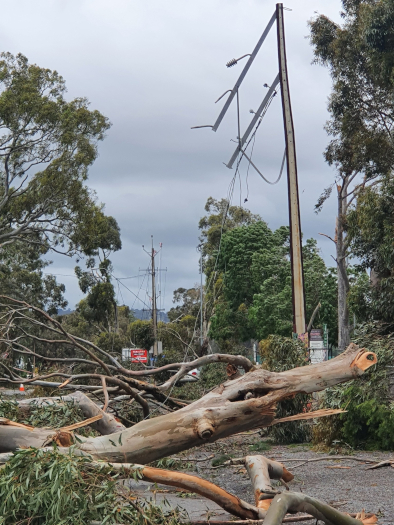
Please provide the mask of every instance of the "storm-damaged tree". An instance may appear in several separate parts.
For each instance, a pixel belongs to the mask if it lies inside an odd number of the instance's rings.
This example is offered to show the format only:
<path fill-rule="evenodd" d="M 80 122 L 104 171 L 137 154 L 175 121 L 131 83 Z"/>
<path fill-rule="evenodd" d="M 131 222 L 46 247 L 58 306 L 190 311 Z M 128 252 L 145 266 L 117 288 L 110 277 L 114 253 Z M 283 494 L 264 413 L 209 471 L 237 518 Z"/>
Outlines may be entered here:
<path fill-rule="evenodd" d="M 56 386 L 66 390 L 85 390 L 103 398 L 102 408 L 81 392 L 75 392 L 62 398 L 42 398 L 20 401 L 20 408 L 26 410 L 32 404 L 72 402 L 79 405 L 84 414 L 102 435 L 97 437 L 84 437 L 73 433 L 85 422 L 56 429 L 34 428 L 14 421 L 10 418 L 0 418 L 0 462 L 7 462 L 19 448 L 33 447 L 40 448 L 56 443 L 60 452 L 87 455 L 90 467 L 126 477 L 133 475 L 157 483 L 164 483 L 198 493 L 213 500 L 234 515 L 246 519 L 265 519 L 269 525 L 279 525 L 287 512 L 307 511 L 328 525 L 358 525 L 369 523 L 362 516 L 353 518 L 303 494 L 290 492 L 281 496 L 270 484 L 270 479 L 292 480 L 292 476 L 283 466 L 259 456 L 241 459 L 248 470 L 254 488 L 255 506 L 246 502 L 215 485 L 195 476 L 153 468 L 142 465 L 193 447 L 213 442 L 236 433 L 277 424 L 284 421 L 314 418 L 339 412 L 334 410 L 303 413 L 279 420 L 275 418 L 276 404 L 284 399 L 302 393 L 311 393 L 342 382 L 355 379 L 376 362 L 376 355 L 352 343 L 345 352 L 331 361 L 276 373 L 254 365 L 245 357 L 225 354 L 206 355 L 188 363 L 171 363 L 159 368 L 127 369 L 111 354 L 89 341 L 68 333 L 59 322 L 40 309 L 22 301 L 0 295 L 1 324 L 0 329 L 0 344 L 8 350 L 9 356 L 0 360 L 0 384 L 29 384 L 52 388 Z M 170 396 L 173 387 L 190 369 L 212 363 L 227 363 L 228 380 L 214 388 L 200 399 L 189 404 Z M 90 371 L 80 374 L 59 370 L 26 379 L 13 365 L 12 357 L 14 353 L 21 355 L 35 355 L 36 359 L 54 366 L 76 365 L 82 362 Z M 128 429 L 112 415 L 109 408 L 120 399 L 135 403 L 142 411 L 144 419 Z M 72 347 L 75 356 L 68 358 L 41 356 L 34 351 L 34 344 L 44 340 L 33 331 L 38 326 L 50 333 L 45 340 L 46 345 Z M 152 418 L 149 400 L 169 413 Z M 149 380 L 164 371 L 173 371 L 171 376 L 162 383 Z M 242 376 L 239 367 L 246 371 Z"/>
<path fill-rule="evenodd" d="M 85 185 L 89 167 L 97 157 L 97 142 L 102 140 L 109 125 L 109 120 L 96 110 L 90 110 L 86 98 L 79 98 L 69 101 L 65 99 L 65 82 L 58 73 L 29 63 L 27 58 L 20 54 L 15 57 L 8 53 L 2 53 L 0 57 L 0 250 L 7 245 L 18 242 L 41 246 L 62 253 L 73 254 L 80 249 L 86 238 L 86 228 L 102 216 L 102 208 L 96 204 L 94 193 Z"/>
<path fill-rule="evenodd" d="M 392 94 L 394 86 L 393 65 L 394 39 L 393 24 L 394 16 L 391 2 L 377 2 L 370 0 L 343 0 L 343 24 L 337 24 L 324 15 L 319 15 L 310 22 L 312 44 L 316 62 L 329 68 L 333 83 L 333 88 L 328 107 L 331 116 L 325 128 L 332 138 L 324 154 L 328 164 L 336 167 L 335 181 L 324 191 L 316 206 L 318 213 L 335 186 L 338 205 L 335 235 L 327 236 L 336 244 L 336 259 L 338 274 L 338 346 L 343 350 L 349 342 L 349 311 L 347 300 L 349 289 L 349 279 L 347 269 L 347 259 L 349 255 L 349 241 L 346 234 L 348 214 L 365 188 L 381 183 L 383 177 L 391 175 L 394 163 L 394 143 L 393 139 L 394 105 Z"/>

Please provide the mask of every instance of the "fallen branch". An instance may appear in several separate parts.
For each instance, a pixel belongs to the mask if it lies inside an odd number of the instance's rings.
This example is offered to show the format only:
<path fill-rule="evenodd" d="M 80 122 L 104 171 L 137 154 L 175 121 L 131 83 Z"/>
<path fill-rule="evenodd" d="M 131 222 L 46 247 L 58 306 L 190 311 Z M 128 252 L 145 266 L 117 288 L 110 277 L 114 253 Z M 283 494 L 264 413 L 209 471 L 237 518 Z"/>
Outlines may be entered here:
<path fill-rule="evenodd" d="M 114 416 L 105 412 L 100 408 L 88 397 L 83 393 L 78 391 L 62 397 L 34 398 L 18 400 L 18 405 L 20 409 L 25 411 L 28 410 L 31 404 L 42 405 L 47 405 L 56 404 L 64 402 L 71 402 L 79 407 L 85 418 L 91 418 L 100 414 L 101 418 L 91 424 L 93 428 L 103 435 L 112 434 L 126 429 L 126 427 L 116 420 Z"/>
<path fill-rule="evenodd" d="M 306 512 L 327 525 L 371 525 L 377 523 L 377 518 L 373 515 L 370 517 L 358 515 L 354 518 L 316 499 L 301 493 L 289 492 L 276 495 L 268 510 L 264 521 L 264 525 L 279 525 L 283 523 L 283 519 L 288 512 L 293 513 Z"/>
<path fill-rule="evenodd" d="M 366 470 L 370 470 L 380 468 L 386 466 L 390 466 L 394 467 L 394 459 L 388 459 L 390 460 L 385 460 L 376 464 L 366 468 Z"/>
<path fill-rule="evenodd" d="M 211 443 L 237 433 L 271 425 L 275 418 L 275 410 L 277 402 L 300 393 L 309 393 L 322 390 L 330 386 L 356 378 L 377 361 L 376 355 L 351 343 L 346 351 L 330 361 L 277 373 L 256 367 L 241 377 L 227 381 L 196 401 L 175 412 L 144 420 L 127 429 L 123 429 L 109 436 L 90 437 L 76 444 L 77 448 L 101 460 L 132 463 L 137 461 L 147 463 L 176 454 L 184 450 L 207 443 Z M 23 429 L 12 428 L 15 434 L 10 433 L 10 427 L 0 426 L 0 451 L 7 452 L 29 444 L 23 434 Z M 116 384 L 134 397 L 139 394 L 121 378 L 106 375 L 106 381 Z M 72 377 L 88 377 L 101 380 L 102 374 L 87 374 Z M 38 439 L 33 446 L 41 446 Z M 219 354 L 215 359 L 223 360 Z M 304 419 L 306 413 L 299 416 Z"/>
<path fill-rule="evenodd" d="M 92 462 L 92 466 L 99 468 L 108 468 L 116 472 L 120 472 L 127 475 L 131 475 L 137 470 L 142 480 L 151 482 L 163 484 L 180 488 L 186 491 L 196 493 L 213 501 L 229 513 L 244 519 L 257 519 L 265 517 L 265 511 L 253 506 L 214 484 L 199 477 L 188 474 L 162 469 L 147 467 L 143 465 L 116 463 L 96 462 Z"/>
<path fill-rule="evenodd" d="M 301 461 L 301 463 L 292 467 L 292 469 L 297 468 L 311 462 L 322 461 L 328 461 L 347 460 L 356 461 L 364 463 L 376 463 L 376 459 L 370 458 L 364 458 L 349 456 L 324 456 L 326 457 L 318 458 L 307 459 L 299 458 L 280 458 L 288 462 Z"/>
<path fill-rule="evenodd" d="M 253 456 L 247 456 L 245 459 L 245 465 L 253 486 L 253 491 L 255 498 L 255 503 L 257 507 L 267 510 L 278 491 L 273 489 L 270 479 L 282 480 L 287 483 L 295 478 L 284 466 L 284 465 L 278 462 L 270 460 L 260 455 Z"/>

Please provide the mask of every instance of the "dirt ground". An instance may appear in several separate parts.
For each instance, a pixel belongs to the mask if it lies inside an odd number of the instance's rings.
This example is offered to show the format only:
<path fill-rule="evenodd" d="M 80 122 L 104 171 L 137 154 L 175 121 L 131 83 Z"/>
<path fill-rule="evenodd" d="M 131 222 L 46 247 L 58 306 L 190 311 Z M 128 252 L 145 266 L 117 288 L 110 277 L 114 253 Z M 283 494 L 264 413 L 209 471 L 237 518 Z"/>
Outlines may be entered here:
<path fill-rule="evenodd" d="M 394 457 L 393 453 L 375 451 L 371 452 L 359 451 L 350 451 L 350 455 L 345 459 L 335 459 L 335 455 L 330 455 L 331 460 L 318 461 L 302 464 L 306 459 L 318 459 L 329 456 L 327 452 L 314 452 L 309 445 L 270 446 L 269 450 L 258 450 L 264 447 L 258 434 L 236 436 L 196 449 L 189 450 L 177 456 L 182 458 L 187 472 L 198 475 L 215 483 L 230 492 L 249 502 L 254 503 L 250 480 L 243 466 L 212 467 L 212 459 L 195 462 L 188 460 L 210 458 L 213 454 L 217 458 L 222 455 L 228 455 L 235 458 L 253 454 L 263 454 L 269 458 L 282 462 L 296 477 L 289 485 L 290 490 L 307 493 L 345 512 L 359 512 L 363 510 L 377 514 L 379 525 L 394 523 L 394 468 L 385 467 L 374 470 L 365 470 L 370 464 L 352 460 L 351 457 L 373 459 L 377 462 Z M 207 505 L 206 501 L 196 496 L 188 495 L 182 498 L 176 496 L 175 491 L 170 491 L 168 495 L 172 505 L 178 504 L 189 511 L 190 517 L 194 519 L 204 519 L 221 520 L 232 518 L 213 505 Z M 298 522 L 309 525 L 315 521 Z"/>

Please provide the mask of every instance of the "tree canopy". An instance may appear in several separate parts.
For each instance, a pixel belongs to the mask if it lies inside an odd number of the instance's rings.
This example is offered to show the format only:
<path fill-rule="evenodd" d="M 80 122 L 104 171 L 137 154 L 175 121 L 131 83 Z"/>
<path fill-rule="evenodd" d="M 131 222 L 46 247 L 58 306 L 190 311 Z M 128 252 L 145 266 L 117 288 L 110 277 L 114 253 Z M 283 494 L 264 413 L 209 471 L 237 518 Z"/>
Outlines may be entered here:
<path fill-rule="evenodd" d="M 350 341 L 349 297 L 350 290 L 348 259 L 352 255 L 347 234 L 348 214 L 366 188 L 380 184 L 384 178 L 391 175 L 394 165 L 394 144 L 392 131 L 394 122 L 394 101 L 392 94 L 394 86 L 393 65 L 393 4 L 391 0 L 343 0 L 342 23 L 338 24 L 323 15 L 318 15 L 310 22 L 311 40 L 316 62 L 327 67 L 332 78 L 332 90 L 328 106 L 330 118 L 326 125 L 330 140 L 324 155 L 328 164 L 336 168 L 336 175 L 323 192 L 316 205 L 317 213 L 336 186 L 338 206 L 335 236 L 331 236 L 335 246 L 338 275 L 338 317 L 339 347 L 343 350 Z"/>
<path fill-rule="evenodd" d="M 56 72 L 29 63 L 27 58 L 20 53 L 15 57 L 9 53 L 2 53 L 0 63 L 0 247 L 17 241 L 33 244 L 39 244 L 54 250 L 71 254 L 84 247 L 91 234 L 86 228 L 97 222 L 102 214 L 102 209 L 96 202 L 94 193 L 85 185 L 89 167 L 97 157 L 97 143 L 102 140 L 110 125 L 108 119 L 96 110 L 90 110 L 88 100 L 80 97 L 70 101 L 65 100 L 66 87 L 63 78 Z"/>
<path fill-rule="evenodd" d="M 289 232 L 287 227 L 282 227 L 273 232 L 264 221 L 259 221 L 249 225 L 237 227 L 223 235 L 222 244 L 218 265 L 221 275 L 221 283 L 222 291 L 216 303 L 211 326 L 211 336 L 218 339 L 232 338 L 242 341 L 252 338 L 264 339 L 270 334 L 288 335 L 292 333 L 291 269 L 289 257 Z M 320 255 L 315 240 L 309 239 L 303 248 L 307 318 L 309 319 L 318 303 L 322 304 L 315 326 L 327 323 L 331 332 L 332 342 L 336 342 L 336 279 L 331 270 L 327 269 Z"/>

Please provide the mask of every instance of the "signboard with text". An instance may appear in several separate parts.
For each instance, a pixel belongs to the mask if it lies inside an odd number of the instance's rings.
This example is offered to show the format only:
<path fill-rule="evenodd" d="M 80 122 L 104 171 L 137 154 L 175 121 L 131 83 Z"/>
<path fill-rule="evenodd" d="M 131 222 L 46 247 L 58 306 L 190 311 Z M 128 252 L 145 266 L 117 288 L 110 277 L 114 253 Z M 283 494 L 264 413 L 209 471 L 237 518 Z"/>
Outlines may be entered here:
<path fill-rule="evenodd" d="M 134 363 L 147 363 L 148 361 L 148 351 L 144 349 L 132 349 L 130 350 L 130 354 L 131 362 Z"/>
<path fill-rule="evenodd" d="M 148 363 L 148 351 L 145 349 L 137 349 L 123 348 L 122 351 L 122 360 L 125 361 L 130 361 L 133 363 Z"/>

